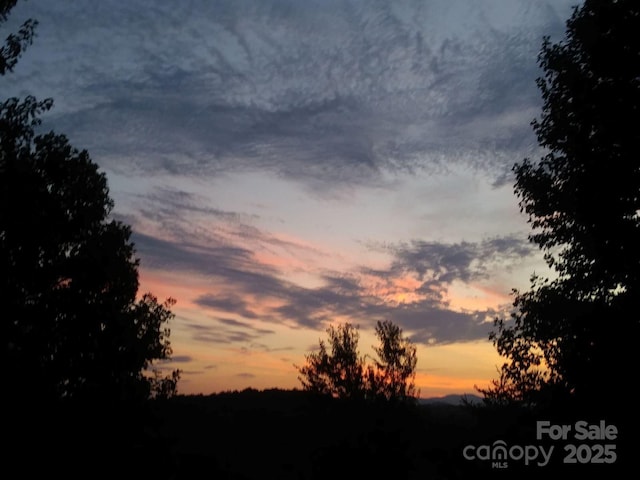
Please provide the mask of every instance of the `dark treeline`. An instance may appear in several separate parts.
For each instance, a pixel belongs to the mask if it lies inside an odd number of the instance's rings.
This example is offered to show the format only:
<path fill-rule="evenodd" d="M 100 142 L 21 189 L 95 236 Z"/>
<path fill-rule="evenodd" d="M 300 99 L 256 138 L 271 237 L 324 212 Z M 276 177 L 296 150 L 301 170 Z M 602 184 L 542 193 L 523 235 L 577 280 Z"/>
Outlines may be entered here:
<path fill-rule="evenodd" d="M 170 478 L 193 478 L 197 475 L 209 474 L 217 478 L 257 479 L 262 478 L 300 479 L 343 478 L 456 479 L 479 475 L 483 478 L 538 478 L 542 475 L 582 475 L 603 472 L 614 477 L 620 472 L 623 464 L 564 464 L 564 442 L 535 441 L 536 421 L 542 419 L 556 420 L 553 414 L 514 406 L 496 408 L 472 405 L 375 403 L 316 396 L 300 390 L 246 390 L 208 395 L 177 396 L 155 404 L 154 411 L 161 420 L 154 438 Z M 509 460 L 507 468 L 497 468 L 489 461 L 467 459 L 462 455 L 466 446 L 493 445 L 499 439 L 510 445 L 555 447 L 549 463 L 541 466 L 532 461 L 528 466 L 523 461 Z M 570 424 L 583 418 L 561 414 L 561 422 Z"/>

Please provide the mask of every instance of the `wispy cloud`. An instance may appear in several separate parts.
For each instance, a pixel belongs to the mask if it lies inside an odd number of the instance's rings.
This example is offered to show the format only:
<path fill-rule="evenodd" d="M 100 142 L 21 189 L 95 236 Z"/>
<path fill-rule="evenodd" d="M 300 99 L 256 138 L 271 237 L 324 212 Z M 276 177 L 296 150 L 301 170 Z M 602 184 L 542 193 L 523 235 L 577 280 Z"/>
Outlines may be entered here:
<path fill-rule="evenodd" d="M 465 242 L 450 244 L 417 240 L 396 245 L 372 247 L 387 250 L 393 254 L 394 260 L 390 271 L 395 273 L 412 272 L 416 274 L 421 281 L 428 280 L 444 283 L 450 283 L 454 280 L 460 280 L 466 282 L 480 278 L 486 278 L 489 273 L 489 266 L 494 266 L 499 263 L 508 268 L 510 262 L 533 254 L 537 250 L 525 239 L 513 236 L 487 239 L 479 243 Z"/>
<path fill-rule="evenodd" d="M 238 328 L 228 328 L 225 324 L 226 319 L 216 319 L 218 323 L 214 322 L 205 324 L 192 322 L 183 323 L 184 326 L 191 335 L 191 338 L 196 341 L 222 345 L 239 344 L 245 344 L 254 345 L 256 340 L 262 339 L 267 335 L 275 334 L 274 330 L 256 328 L 247 323 L 239 322 L 235 325 Z"/>
<path fill-rule="evenodd" d="M 188 363 L 192 361 L 194 357 L 187 355 L 174 355 L 168 360 L 172 363 Z"/>
<path fill-rule="evenodd" d="M 377 184 L 384 171 L 431 168 L 445 162 L 461 162 L 493 171 L 498 179 L 513 162 L 513 157 L 536 148 L 528 123 L 539 104 L 534 78 L 538 75 L 535 59 L 543 35 L 558 35 L 571 2 L 543 2 L 530 0 L 479 2 L 440 0 L 426 3 L 407 0 L 392 3 L 351 0 L 323 2 L 272 1 L 258 2 L 189 2 L 189 7 L 141 2 L 85 2 L 29 2 L 16 16 L 28 14 L 40 19 L 40 37 L 18 73 L 9 79 L 9 90 L 21 94 L 25 89 L 56 98 L 55 127 L 69 134 L 76 144 L 88 148 L 101 165 L 114 171 L 216 176 L 224 172 L 262 169 L 321 191 L 346 185 Z"/>
<path fill-rule="evenodd" d="M 191 301 L 215 315 L 223 314 L 229 317 L 216 317 L 216 324 L 186 324 L 194 339 L 215 343 L 249 343 L 274 332 L 270 329 L 254 327 L 252 321 L 259 321 L 320 329 L 327 322 L 340 318 L 367 325 L 379 320 L 391 319 L 413 333 L 415 339 L 427 343 L 464 341 L 486 338 L 489 330 L 487 322 L 500 312 L 492 308 L 461 309 L 452 307 L 446 295 L 453 282 L 469 283 L 487 278 L 493 269 L 503 269 L 534 253 L 526 241 L 515 237 L 493 238 L 477 243 L 446 244 L 420 241 L 391 245 L 373 246 L 387 252 L 391 258 L 387 269 L 360 268 L 350 272 L 317 272 L 322 280 L 322 286 L 304 287 L 284 278 L 278 270 L 252 261 L 250 252 L 236 249 L 227 250 L 211 249 L 213 253 L 168 241 L 149 238 L 142 236 L 147 266 L 203 276 L 215 285 L 215 292 L 200 294 Z"/>

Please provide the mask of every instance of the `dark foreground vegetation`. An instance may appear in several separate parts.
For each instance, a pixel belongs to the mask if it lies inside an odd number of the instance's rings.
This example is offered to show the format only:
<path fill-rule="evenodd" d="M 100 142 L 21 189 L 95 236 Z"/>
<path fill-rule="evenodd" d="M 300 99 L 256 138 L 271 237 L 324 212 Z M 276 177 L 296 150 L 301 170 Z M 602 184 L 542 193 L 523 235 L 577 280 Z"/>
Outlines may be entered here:
<path fill-rule="evenodd" d="M 471 474 L 483 478 L 539 478 L 545 475 L 566 475 L 570 478 L 593 474 L 622 479 L 622 466 L 632 464 L 633 448 L 637 443 L 627 423 L 615 418 L 595 418 L 575 412 L 541 412 L 519 408 L 437 404 L 419 405 L 361 402 L 322 398 L 297 390 L 248 390 L 210 395 L 179 395 L 169 399 L 157 400 L 129 411 L 128 416 L 108 410 L 88 412 L 74 409 L 44 418 L 44 411 L 22 421 L 22 438 L 13 440 L 7 456 L 10 466 L 25 474 L 46 468 L 50 474 L 60 473 L 77 478 L 164 478 L 173 479 L 208 478 L 249 479 L 382 478 L 405 479 L 467 479 Z M 619 434 L 616 440 L 573 440 L 573 431 L 566 440 L 536 439 L 536 421 L 549 420 L 551 424 L 573 424 L 580 419 L 596 425 L 602 420 L 617 427 Z M 524 466 L 524 459 L 509 459 L 496 463 L 491 460 L 465 459 L 465 447 L 493 446 L 500 440 L 510 447 L 554 448 L 548 464 L 538 466 L 541 456 Z M 567 444 L 614 445 L 616 462 L 598 463 L 580 461 L 564 465 Z"/>
<path fill-rule="evenodd" d="M 424 404 L 403 404 L 363 402 L 319 397 L 300 390 L 248 390 L 210 395 L 181 395 L 115 410 L 107 406 L 82 408 L 78 404 L 64 408 L 24 407 L 21 413 L 9 412 L 3 428 L 5 468 L 28 478 L 45 470 L 48 475 L 62 475 L 66 478 L 233 479 L 317 479 L 335 478 L 404 479 L 535 478 L 581 478 L 593 474 L 601 478 L 628 478 L 622 473 L 633 464 L 638 442 L 633 429 L 634 421 L 622 411 L 607 414 L 570 411 L 538 411 L 516 407 L 434 403 Z M 560 425 L 574 425 L 579 420 L 616 426 L 619 433 L 615 440 L 575 440 L 573 430 L 565 440 L 536 439 L 536 422 L 543 420 Z M 465 459 L 463 450 L 470 445 L 477 449 L 467 453 L 481 455 L 479 446 L 493 447 L 500 439 L 510 448 L 515 446 L 554 449 L 547 465 L 538 465 L 541 456 L 525 465 L 523 459 L 509 459 L 495 463 L 491 460 Z M 596 449 L 598 445 L 612 444 L 617 459 L 611 463 L 585 461 L 584 447 L 577 462 L 564 464 L 568 444 Z"/>

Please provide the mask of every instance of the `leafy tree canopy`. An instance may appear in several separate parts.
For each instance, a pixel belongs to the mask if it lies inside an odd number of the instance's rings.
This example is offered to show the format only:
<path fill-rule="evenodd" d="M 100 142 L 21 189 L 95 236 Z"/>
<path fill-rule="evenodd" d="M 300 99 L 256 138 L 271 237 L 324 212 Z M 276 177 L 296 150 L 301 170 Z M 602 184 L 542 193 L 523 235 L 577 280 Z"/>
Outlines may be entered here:
<path fill-rule="evenodd" d="M 497 328 L 491 336 L 500 354 L 507 358 L 499 379 L 483 392 L 490 399 L 501 401 L 515 400 L 536 404 L 545 403 L 549 398 L 574 400 L 588 404 L 603 404 L 626 387 L 619 380 L 630 376 L 634 363 L 632 353 L 639 334 L 640 278 L 640 38 L 640 3 L 632 0 L 605 1 L 587 0 L 568 19 L 565 39 L 557 44 L 545 38 L 538 61 L 544 73 L 537 81 L 543 100 L 542 115 L 531 123 L 541 145 L 547 152 L 537 163 L 527 159 L 515 166 L 515 192 L 533 230 L 530 239 L 544 251 L 547 262 L 558 273 L 554 280 L 534 277 L 529 292 L 515 292 L 514 312 L 511 321 L 496 320 Z"/>
<path fill-rule="evenodd" d="M 403 335 L 401 328 L 389 321 L 377 323 L 375 332 L 380 342 L 379 347 L 373 347 L 377 355 L 372 365 L 366 365 L 366 357 L 361 355 L 358 350 L 359 335 L 358 328 L 349 323 L 331 326 L 326 330 L 329 337 L 328 345 L 320 339 L 318 351 L 306 355 L 307 364 L 302 367 L 297 367 L 301 375 L 299 378 L 304 389 L 317 394 L 331 396 L 343 399 L 362 400 L 383 400 L 395 402 L 404 402 L 413 400 L 418 394 L 414 384 L 415 370 L 417 362 L 416 347 Z"/>
<path fill-rule="evenodd" d="M 414 382 L 417 363 L 416 346 L 407 338 L 403 336 L 401 327 L 389 321 L 377 323 L 375 331 L 380 344 L 374 348 L 377 357 L 374 361 L 374 366 L 368 368 L 367 373 L 369 386 L 376 396 L 389 400 L 404 400 L 417 397 L 419 393 L 416 389 Z"/>
<path fill-rule="evenodd" d="M 167 323 L 174 316 L 170 310 L 173 300 L 160 303 L 150 292 L 138 298 L 138 266 L 129 226 L 110 218 L 113 206 L 105 176 L 85 151 L 73 148 L 66 137 L 53 132 L 37 135 L 35 129 L 40 123 L 40 115 L 52 107 L 52 99 L 39 101 L 29 95 L 24 99 L 10 98 L 0 104 L 0 300 L 3 307 L 1 346 L 7 372 L 6 393 L 17 401 L 22 398 L 122 400 L 175 394 L 179 371 L 168 377 L 149 373 L 153 362 L 168 359 L 171 353 Z M 12 70 L 24 49 L 32 42 L 36 22 L 28 19 L 16 34 L 10 34 L 0 50 L 0 76 Z M 4 22 L 16 1 L 0 1 L 0 24 Z"/>

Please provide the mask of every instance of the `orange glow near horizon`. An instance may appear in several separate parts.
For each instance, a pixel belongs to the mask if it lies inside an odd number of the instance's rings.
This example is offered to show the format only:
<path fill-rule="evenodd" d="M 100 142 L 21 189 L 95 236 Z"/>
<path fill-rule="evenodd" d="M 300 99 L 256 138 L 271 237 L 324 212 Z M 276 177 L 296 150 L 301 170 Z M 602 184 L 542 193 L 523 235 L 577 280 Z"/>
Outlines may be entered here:
<path fill-rule="evenodd" d="M 186 368 L 179 386 L 179 392 L 186 394 L 207 394 L 249 388 L 264 389 L 273 388 L 292 389 L 301 387 L 295 365 L 303 366 L 309 346 L 317 344 L 318 334 L 312 331 L 304 333 L 297 331 L 296 335 L 298 340 L 303 337 L 308 338 L 308 344 L 304 348 L 292 350 L 275 348 L 271 351 L 256 349 L 246 349 L 235 346 L 209 348 L 206 344 L 192 350 L 180 351 L 181 355 L 188 352 L 194 357 L 194 362 Z M 418 365 L 415 380 L 415 384 L 422 398 L 455 394 L 477 393 L 476 387 L 484 388 L 497 376 L 496 368 L 502 361 L 489 341 L 431 346 L 420 345 L 418 349 Z M 371 343 L 372 332 L 364 332 L 360 339 L 361 353 L 371 353 L 365 347 Z"/>
<path fill-rule="evenodd" d="M 480 378 L 468 377 L 462 378 L 420 373 L 416 375 L 415 385 L 419 392 L 419 398 L 438 397 L 453 394 L 477 394 L 476 387 L 484 387 L 489 383 L 489 379 L 485 378 Z"/>
<path fill-rule="evenodd" d="M 326 336 L 324 330 L 311 329 L 286 321 L 277 322 L 271 317 L 276 309 L 287 304 L 285 299 L 266 296 L 244 295 L 241 299 L 258 318 L 245 318 L 235 313 L 199 305 L 194 301 L 200 296 L 213 293 L 223 298 L 227 295 L 241 295 L 230 285 L 221 284 L 220 280 L 180 272 L 174 273 L 143 269 L 140 276 L 140 293 L 150 291 L 162 301 L 170 296 L 178 301 L 173 308 L 176 318 L 171 325 L 171 343 L 174 353 L 180 360 L 164 367 L 179 368 L 183 373 L 178 387 L 181 394 L 204 394 L 248 388 L 266 389 L 271 388 L 293 389 L 301 387 L 295 365 L 305 364 L 304 356 Z M 415 383 L 423 398 L 451 394 L 476 393 L 475 386 L 484 387 L 496 376 L 496 366 L 502 363 L 493 346 L 487 340 L 478 342 L 427 345 L 418 345 L 418 365 Z M 418 301 L 426 297 L 419 290 L 423 283 L 409 274 L 384 283 L 374 277 L 361 277 L 363 289 L 378 301 L 396 305 Z M 458 310 L 476 310 L 494 308 L 505 303 L 507 297 L 486 286 L 455 284 L 444 294 L 450 308 Z M 373 330 L 360 330 L 360 349 L 362 354 L 372 354 L 370 347 L 377 344 Z M 332 325 L 346 322 L 359 323 L 352 318 L 340 316 L 331 311 L 316 313 L 330 315 Z M 309 283 L 319 282 L 314 286 L 300 288 L 319 288 L 322 284 L 320 276 L 314 277 L 312 269 L 308 267 Z M 211 340 L 195 338 L 199 328 L 205 329 Z M 225 336 L 234 333 L 245 339 L 226 343 Z M 275 254 L 271 262 L 281 259 L 283 263 L 292 267 L 297 264 Z M 268 263 L 267 258 L 261 258 L 261 264 Z M 217 316 L 231 322 L 222 322 Z"/>
<path fill-rule="evenodd" d="M 301 385 L 294 364 L 286 359 L 269 359 L 269 366 L 260 364 L 267 356 L 260 355 L 251 360 L 227 369 L 219 368 L 183 375 L 179 385 L 179 391 L 183 394 L 208 394 L 234 390 L 242 390 L 246 388 L 267 389 L 271 388 L 290 389 L 300 389 Z M 476 387 L 485 388 L 495 376 L 463 376 L 417 372 L 414 384 L 419 391 L 420 398 L 425 398 L 441 396 L 452 394 L 477 394 Z M 250 368 L 253 373 L 247 373 Z"/>

